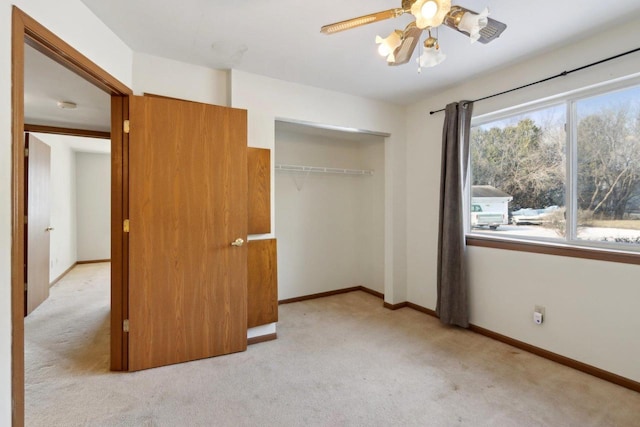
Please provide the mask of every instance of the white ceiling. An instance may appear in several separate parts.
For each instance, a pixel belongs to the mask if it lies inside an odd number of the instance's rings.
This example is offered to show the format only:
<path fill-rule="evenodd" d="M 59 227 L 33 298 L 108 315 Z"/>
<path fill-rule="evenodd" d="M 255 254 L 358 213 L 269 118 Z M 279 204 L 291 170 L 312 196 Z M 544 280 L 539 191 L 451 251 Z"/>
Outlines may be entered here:
<path fill-rule="evenodd" d="M 111 152 L 111 141 L 107 139 L 94 138 L 52 134 L 46 133 L 32 133 L 36 137 L 47 144 L 52 147 L 65 147 L 73 151 L 78 152 L 101 154 L 107 154 Z"/>
<path fill-rule="evenodd" d="M 105 131 L 110 131 L 110 95 L 104 92 L 72 72 L 31 47 L 25 44 L 25 123 L 47 126 Z M 77 108 L 73 110 L 58 108 L 57 101 L 69 101 L 77 104 Z"/>
<path fill-rule="evenodd" d="M 492 17 L 509 25 L 500 38 L 486 45 L 469 43 L 468 38 L 448 28 L 440 28 L 439 35 L 441 48 L 447 55 L 446 62 L 418 73 L 415 58 L 408 64 L 391 68 L 376 52 L 375 35 L 387 36 L 393 29 L 403 29 L 412 19 L 411 14 L 327 36 L 318 32 L 322 25 L 400 6 L 401 0 L 325 0 L 317 2 L 302 2 L 298 0 L 180 0 L 81 0 L 134 51 L 219 69 L 233 68 L 279 79 L 400 104 L 408 104 L 476 75 L 489 72 L 594 34 L 600 29 L 640 17 L 640 0 L 620 0 L 604 3 L 600 0 L 540 0 L 527 2 L 515 0 L 462 0 L 453 2 L 478 12 L 488 5 Z M 27 46 L 25 64 L 25 116 L 28 123 L 109 131 L 109 96 L 38 52 Z M 78 103 L 78 110 L 60 110 L 55 103 L 62 100 Z M 565 69 L 558 64 L 558 73 Z"/>
<path fill-rule="evenodd" d="M 474 75 L 487 72 L 593 34 L 599 29 L 640 16 L 640 1 L 636 0 L 543 0 L 529 1 L 507 0 L 461 0 L 452 2 L 478 12 L 488 5 L 492 18 L 507 23 L 508 27 L 500 38 L 486 45 L 470 43 L 468 38 L 448 28 L 440 28 L 439 35 L 441 48 L 447 55 L 446 61 L 435 68 L 427 69 L 418 74 L 415 59 L 403 66 L 391 67 L 376 52 L 375 35 L 387 36 L 393 29 L 402 29 L 413 19 L 410 14 L 327 36 L 319 32 L 322 25 L 400 6 L 402 0 L 324 0 L 320 1 L 278 0 L 251 1 L 247 0 L 82 0 L 88 7 L 136 52 L 142 52 L 219 69 L 233 68 L 279 79 L 402 104 L 411 103 L 429 94 L 455 84 Z M 557 72 L 563 71 L 561 63 Z"/>

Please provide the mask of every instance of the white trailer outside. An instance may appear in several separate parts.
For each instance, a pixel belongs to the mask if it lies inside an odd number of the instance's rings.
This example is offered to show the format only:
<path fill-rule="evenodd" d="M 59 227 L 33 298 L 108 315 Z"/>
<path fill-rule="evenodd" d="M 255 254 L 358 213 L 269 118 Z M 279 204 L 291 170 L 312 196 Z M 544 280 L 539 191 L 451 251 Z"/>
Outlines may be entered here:
<path fill-rule="evenodd" d="M 513 198 L 512 196 L 490 185 L 476 185 L 472 187 L 472 197 L 471 202 L 472 208 L 472 212 L 482 212 L 483 214 L 500 214 L 502 218 L 499 224 L 507 225 L 509 220 L 508 211 L 508 204 Z"/>

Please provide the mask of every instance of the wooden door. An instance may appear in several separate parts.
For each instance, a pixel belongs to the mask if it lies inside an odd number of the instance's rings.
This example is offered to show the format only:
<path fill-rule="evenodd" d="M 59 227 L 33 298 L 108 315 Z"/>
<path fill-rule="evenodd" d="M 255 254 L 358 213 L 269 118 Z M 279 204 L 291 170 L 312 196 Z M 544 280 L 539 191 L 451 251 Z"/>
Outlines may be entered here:
<path fill-rule="evenodd" d="M 49 294 L 50 233 L 52 229 L 50 225 L 51 194 L 50 173 L 50 147 L 32 135 L 27 133 L 25 137 L 25 146 L 27 150 L 25 161 L 25 191 L 26 209 L 25 214 L 27 218 L 25 234 L 26 267 L 25 278 L 27 285 L 25 289 L 25 316 L 29 314 L 48 298 Z"/>
<path fill-rule="evenodd" d="M 247 245 L 231 245 L 238 239 L 247 240 L 247 178 L 246 163 L 247 126 L 246 111 L 198 103 L 158 97 L 131 97 L 130 109 L 129 218 L 129 370 L 138 370 L 247 350 Z"/>

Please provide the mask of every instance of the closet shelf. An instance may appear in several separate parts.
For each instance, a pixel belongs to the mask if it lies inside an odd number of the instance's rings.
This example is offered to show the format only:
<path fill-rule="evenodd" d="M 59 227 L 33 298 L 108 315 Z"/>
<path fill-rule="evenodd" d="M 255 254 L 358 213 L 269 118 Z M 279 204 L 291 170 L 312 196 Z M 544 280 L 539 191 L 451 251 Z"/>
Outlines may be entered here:
<path fill-rule="evenodd" d="M 371 170 L 351 169 L 324 167 L 308 166 L 298 165 L 276 164 L 275 169 L 276 171 L 289 172 L 312 173 L 340 174 L 351 175 L 373 175 L 375 171 Z"/>

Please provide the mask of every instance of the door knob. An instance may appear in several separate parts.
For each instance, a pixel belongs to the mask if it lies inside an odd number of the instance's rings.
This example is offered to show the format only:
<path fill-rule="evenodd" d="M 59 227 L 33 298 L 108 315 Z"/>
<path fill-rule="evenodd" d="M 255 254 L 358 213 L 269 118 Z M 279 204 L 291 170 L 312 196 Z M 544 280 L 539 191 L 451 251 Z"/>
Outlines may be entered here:
<path fill-rule="evenodd" d="M 230 244 L 233 246 L 239 247 L 243 245 L 244 244 L 244 240 L 241 238 L 239 238 Z"/>
<path fill-rule="evenodd" d="M 53 231 L 55 229 L 52 227 L 48 227 L 44 230 L 47 232 Z"/>

